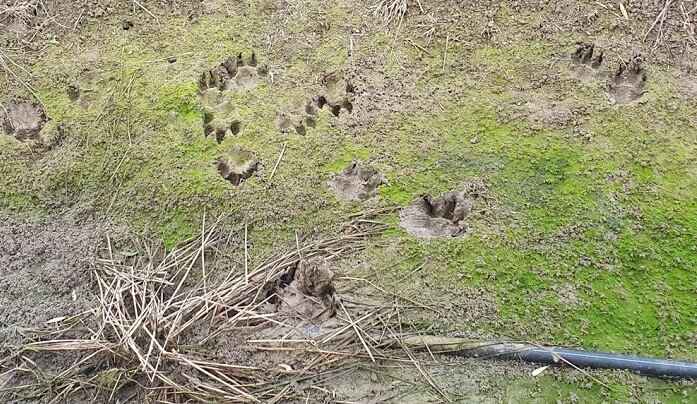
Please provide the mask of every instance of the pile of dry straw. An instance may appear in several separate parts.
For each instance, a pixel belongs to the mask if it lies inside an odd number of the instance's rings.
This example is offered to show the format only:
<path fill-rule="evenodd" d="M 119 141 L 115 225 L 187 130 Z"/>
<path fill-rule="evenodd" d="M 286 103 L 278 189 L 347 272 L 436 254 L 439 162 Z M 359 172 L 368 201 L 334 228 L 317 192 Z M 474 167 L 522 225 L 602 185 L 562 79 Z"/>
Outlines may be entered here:
<path fill-rule="evenodd" d="M 217 276 L 210 268 L 209 252 L 223 243 L 216 225 L 203 230 L 199 236 L 182 244 L 158 260 L 150 253 L 147 258 L 126 260 L 114 258 L 110 243 L 104 258 L 93 263 L 94 284 L 98 292 L 94 308 L 76 316 L 55 319 L 39 329 L 22 330 L 23 343 L 10 347 L 4 346 L 0 363 L 0 389 L 11 399 L 51 399 L 56 402 L 69 398 L 98 399 L 110 401 L 145 400 L 180 402 L 193 399 L 202 401 L 273 402 L 305 398 L 300 391 L 309 386 L 320 390 L 323 383 L 371 362 L 395 361 L 416 366 L 427 382 L 437 389 L 419 363 L 398 337 L 402 332 L 399 309 L 418 303 L 386 304 L 373 297 L 388 293 L 365 279 L 346 276 L 335 276 L 330 264 L 365 248 L 367 239 L 385 230 L 383 224 L 362 216 L 353 218 L 344 235 L 295 247 L 291 252 L 274 257 L 255 267 L 233 268 L 223 276 Z M 228 360 L 233 352 L 237 360 Z"/>

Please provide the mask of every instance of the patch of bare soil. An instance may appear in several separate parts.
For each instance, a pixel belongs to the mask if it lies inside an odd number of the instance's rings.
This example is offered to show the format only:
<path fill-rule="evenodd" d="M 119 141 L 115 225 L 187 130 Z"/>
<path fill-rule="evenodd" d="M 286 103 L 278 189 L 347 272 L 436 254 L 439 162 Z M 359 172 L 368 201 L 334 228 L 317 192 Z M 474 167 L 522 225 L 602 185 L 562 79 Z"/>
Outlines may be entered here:
<path fill-rule="evenodd" d="M 38 104 L 30 101 L 20 100 L 15 100 L 6 109 L 2 124 L 3 129 L 6 134 L 12 136 L 21 141 L 29 139 L 37 139 L 42 128 L 47 119 L 46 115 L 42 107 Z"/>
<path fill-rule="evenodd" d="M 509 114 L 518 119 L 527 118 L 532 118 L 533 121 L 547 124 L 555 126 L 563 126 L 574 120 L 578 115 L 582 115 L 585 112 L 582 107 L 573 101 L 567 100 L 559 102 L 546 100 L 541 97 L 529 101 L 521 102 L 508 111 L 509 107 L 501 111 L 502 114 Z"/>
<path fill-rule="evenodd" d="M 575 286 L 568 284 L 570 285 L 564 285 L 557 288 L 556 289 L 557 294 L 560 301 L 570 307 L 579 306 L 577 305 L 583 304 L 581 300 L 578 296 L 578 292 Z"/>
<path fill-rule="evenodd" d="M 216 164 L 219 174 L 233 185 L 238 186 L 243 182 L 255 175 L 258 175 L 263 167 L 253 156 L 250 152 L 240 149 L 236 149 L 226 155 L 219 158 Z"/>
<path fill-rule="evenodd" d="M 483 197 L 486 192 L 486 187 L 482 183 L 469 184 L 463 191 L 452 191 L 435 198 L 427 195 L 423 196 L 413 204 L 402 211 L 400 215 L 400 225 L 410 234 L 418 237 L 427 238 L 457 237 L 466 234 L 468 227 L 465 219 L 469 216 L 478 199 Z"/>
<path fill-rule="evenodd" d="M 522 402 L 511 390 L 511 379 L 528 380 L 535 366 L 521 362 L 512 366 L 509 362 L 501 361 L 463 358 L 452 355 L 437 356 L 439 363 L 430 367 L 428 371 L 435 385 L 448 394 L 450 403 L 491 403 Z M 410 382 L 406 384 L 395 383 L 391 377 L 380 373 L 374 373 L 369 377 L 361 379 L 349 375 L 346 380 L 339 380 L 337 390 L 344 395 L 336 397 L 347 401 L 373 403 L 429 403 L 448 402 L 434 393 L 426 386 L 414 385 L 414 375 L 408 369 L 395 372 L 394 376 Z M 519 393 L 521 397 L 535 397 L 539 394 L 525 390 Z M 416 353 L 416 360 L 428 360 L 428 355 Z"/>
<path fill-rule="evenodd" d="M 644 58 L 641 54 L 636 54 L 628 61 L 622 61 L 613 77 L 611 78 L 606 87 L 607 94 L 611 102 L 621 105 L 630 104 L 638 100 L 644 95 L 646 86 L 647 75 L 642 65 Z"/>
<path fill-rule="evenodd" d="M 71 216 L 60 218 L 53 218 L 25 220 L 13 217 L 3 217 L 0 221 L 0 300 L 0 341 L 5 341 L 13 327 L 25 327 L 43 323 L 55 318 L 72 315 L 84 309 L 92 295 L 89 289 L 89 261 L 95 257 L 105 226 L 97 223 L 84 221 Z"/>
<path fill-rule="evenodd" d="M 694 82 L 687 82 L 685 86 L 682 91 L 684 99 L 689 100 L 697 99 L 697 81 L 692 81 Z"/>
<path fill-rule="evenodd" d="M 361 162 L 353 162 L 341 172 L 336 175 L 330 180 L 328 184 L 331 190 L 341 199 L 347 201 L 362 201 L 370 198 L 376 195 L 378 188 L 383 185 L 387 184 L 387 180 L 385 176 L 374 168 L 367 165 Z"/>

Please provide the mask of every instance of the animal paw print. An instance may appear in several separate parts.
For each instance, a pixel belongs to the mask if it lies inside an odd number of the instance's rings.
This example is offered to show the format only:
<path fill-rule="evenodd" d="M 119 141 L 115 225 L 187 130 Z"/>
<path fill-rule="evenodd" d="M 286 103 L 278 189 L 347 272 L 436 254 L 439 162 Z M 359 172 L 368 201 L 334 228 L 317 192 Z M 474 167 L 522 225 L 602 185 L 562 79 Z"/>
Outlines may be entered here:
<path fill-rule="evenodd" d="M 265 77 L 268 73 L 268 65 L 258 66 L 258 60 L 256 55 L 253 51 L 246 64 L 241 52 L 235 57 L 229 57 L 217 66 L 203 73 L 199 80 L 199 89 L 202 91 L 213 88 L 216 88 L 221 91 L 232 89 L 240 91 L 244 90 L 248 90 L 255 87 L 261 77 Z"/>
<path fill-rule="evenodd" d="M 322 78 L 323 91 L 306 106 L 306 114 L 314 115 L 318 109 L 322 109 L 326 106 L 334 116 L 339 116 L 341 111 L 344 110 L 350 114 L 353 110 L 353 106 L 352 102 L 355 94 L 355 87 L 337 73 L 333 72 L 326 75 Z"/>
<path fill-rule="evenodd" d="M 245 150 L 235 149 L 228 153 L 218 159 L 216 164 L 218 172 L 222 177 L 233 185 L 238 186 L 243 182 L 253 176 L 259 175 L 263 167 L 254 157 L 251 153 Z"/>
<path fill-rule="evenodd" d="M 211 136 L 220 144 L 226 137 L 238 135 L 244 126 L 238 116 L 235 105 L 227 99 L 226 93 L 228 90 L 235 91 L 244 91 L 254 88 L 260 79 L 268 74 L 268 69 L 267 65 L 259 66 L 256 54 L 252 53 L 246 63 L 243 56 L 240 52 L 236 57 L 229 57 L 214 68 L 203 72 L 199 80 L 199 91 L 203 112 L 203 128 L 205 136 Z"/>
<path fill-rule="evenodd" d="M 577 77 L 582 78 L 595 75 L 601 66 L 603 59 L 603 54 L 602 50 L 597 52 L 595 50 L 595 44 L 582 44 L 571 56 L 570 71 Z"/>
<path fill-rule="evenodd" d="M 432 197 L 428 195 L 423 196 L 413 204 L 402 211 L 400 215 L 400 225 L 409 233 L 415 236 L 427 238 L 442 237 L 456 237 L 466 234 L 468 230 L 467 220 L 475 210 L 480 213 L 486 208 L 487 196 L 487 186 L 481 182 L 475 182 L 466 185 L 462 191 L 451 191 L 437 197 Z M 480 208 L 476 209 L 479 204 Z"/>
<path fill-rule="evenodd" d="M 331 190 L 340 198 L 346 201 L 362 201 L 370 198 L 376 195 L 378 188 L 383 185 L 387 184 L 387 180 L 385 176 L 376 169 L 361 162 L 353 162 L 341 172 L 335 175 L 328 183 Z"/>
<path fill-rule="evenodd" d="M 632 103 L 639 100 L 645 93 L 647 76 L 643 66 L 644 58 L 641 54 L 636 54 L 628 61 L 621 61 L 617 70 L 614 74 L 610 76 L 605 86 L 605 91 L 610 101 L 614 104 L 624 105 Z M 598 73 L 603 61 L 603 51 L 597 52 L 594 44 L 582 44 L 571 56 L 571 60 L 570 69 L 573 75 L 579 78 L 585 78 L 592 77 L 605 79 L 609 76 Z"/>
<path fill-rule="evenodd" d="M 281 131 L 286 132 L 294 129 L 298 134 L 303 135 L 307 132 L 307 126 L 312 128 L 316 126 L 316 115 L 320 109 L 326 108 L 331 112 L 333 116 L 338 117 L 343 110 L 350 114 L 353 110 L 353 100 L 355 93 L 355 88 L 337 73 L 331 73 L 324 76 L 322 81 L 323 87 L 319 94 L 306 104 L 303 109 L 295 112 L 288 112 L 280 113 L 276 120 L 277 125 Z"/>
<path fill-rule="evenodd" d="M 40 105 L 33 102 L 21 100 L 15 100 L 5 110 L 5 114 L 2 120 L 2 128 L 7 135 L 12 136 L 18 140 L 23 141 L 30 139 L 39 140 L 39 134 L 47 120 L 46 114 Z"/>
<path fill-rule="evenodd" d="M 606 86 L 606 91 L 608 96 L 612 102 L 621 105 L 626 105 L 638 100 L 645 94 L 647 77 L 646 73 L 642 65 L 644 58 L 641 54 L 636 54 L 628 61 L 622 61 L 614 75 L 609 81 Z"/>
<path fill-rule="evenodd" d="M 204 135 L 213 137 L 219 145 L 225 138 L 231 136 L 236 136 L 242 129 L 242 123 L 238 116 L 236 106 L 230 101 L 224 99 L 224 95 L 218 90 L 214 88 L 206 91 L 201 97 L 203 113 L 202 115 Z"/>
<path fill-rule="evenodd" d="M 415 236 L 427 238 L 438 237 L 456 237 L 465 234 L 468 228 L 466 219 L 472 210 L 473 203 L 463 191 L 452 191 L 437 197 L 424 195 L 412 205 L 403 210 L 400 215 L 400 224 L 406 231 Z"/>
<path fill-rule="evenodd" d="M 315 117 L 310 115 L 299 113 L 279 113 L 276 119 L 276 123 L 279 129 L 283 132 L 287 132 L 294 130 L 300 135 L 305 135 L 308 127 L 314 128 L 316 125 Z"/>

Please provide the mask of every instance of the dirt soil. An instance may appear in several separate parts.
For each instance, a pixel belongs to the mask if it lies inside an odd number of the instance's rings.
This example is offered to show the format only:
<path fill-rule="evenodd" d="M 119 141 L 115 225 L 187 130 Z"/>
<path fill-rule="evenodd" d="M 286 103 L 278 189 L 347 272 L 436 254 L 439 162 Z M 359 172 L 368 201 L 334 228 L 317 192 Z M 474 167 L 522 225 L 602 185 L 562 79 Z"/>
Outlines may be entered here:
<path fill-rule="evenodd" d="M 89 307 L 94 296 L 89 275 L 90 262 L 95 258 L 107 229 L 105 224 L 95 221 L 88 212 L 78 210 L 57 218 L 35 219 L 23 219 L 11 216 L 3 216 L 0 227 L 0 288 L 4 291 L 0 297 L 0 338 L 10 338 L 16 327 L 30 327 L 42 324 L 53 319 L 73 315 Z"/>
<path fill-rule="evenodd" d="M 0 353 L 8 353 L 29 329 L 92 307 L 98 289 L 90 262 L 110 245 L 124 261 L 140 258 L 148 249 L 114 241 L 125 233 L 169 250 L 199 234 L 214 218 L 224 217 L 226 243 L 209 275 L 223 278 L 308 241 L 331 238 L 351 219 L 371 211 L 390 229 L 368 241 L 360 255 L 306 260 L 289 277 L 269 286 L 278 296 L 264 308 L 309 334 L 337 325 L 338 295 L 368 282 L 380 288 L 370 304 L 398 304 L 391 315 L 417 331 L 477 339 L 511 339 L 639 355 L 697 361 L 697 250 L 697 0 L 559 1 L 423 1 L 139 0 L 0 0 Z M 367 361 L 350 372 L 292 390 L 310 401 L 419 402 L 466 398 L 487 402 L 697 402 L 695 383 L 655 380 L 623 372 L 590 372 L 550 369 L 533 378 L 531 364 L 468 361 L 418 351 L 424 366 L 418 373 Z M 245 346 L 246 336 L 222 335 L 206 352 L 233 363 L 303 366 Z M 0 356 L 0 398 L 4 390 L 3 363 Z M 124 390 L 121 402 L 139 400 Z"/>

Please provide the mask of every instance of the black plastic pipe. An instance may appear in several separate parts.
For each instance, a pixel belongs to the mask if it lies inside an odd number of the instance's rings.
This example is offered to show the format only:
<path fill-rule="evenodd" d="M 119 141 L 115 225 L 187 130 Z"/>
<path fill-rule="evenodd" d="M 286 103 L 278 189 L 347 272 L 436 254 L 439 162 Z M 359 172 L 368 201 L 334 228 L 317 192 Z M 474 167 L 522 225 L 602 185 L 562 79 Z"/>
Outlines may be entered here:
<path fill-rule="evenodd" d="M 578 368 L 629 370 L 648 376 L 666 378 L 697 379 L 697 362 L 681 361 L 634 356 L 556 347 L 543 347 L 521 343 L 497 343 L 499 344 L 484 345 L 453 351 L 454 354 L 471 357 L 517 359 L 527 362 L 554 365 L 571 365 Z"/>

